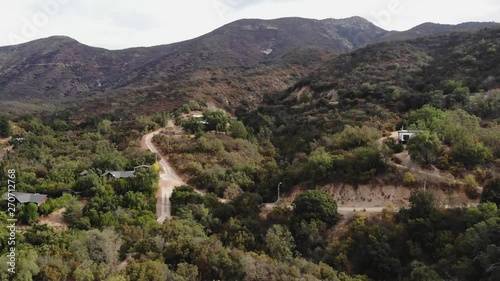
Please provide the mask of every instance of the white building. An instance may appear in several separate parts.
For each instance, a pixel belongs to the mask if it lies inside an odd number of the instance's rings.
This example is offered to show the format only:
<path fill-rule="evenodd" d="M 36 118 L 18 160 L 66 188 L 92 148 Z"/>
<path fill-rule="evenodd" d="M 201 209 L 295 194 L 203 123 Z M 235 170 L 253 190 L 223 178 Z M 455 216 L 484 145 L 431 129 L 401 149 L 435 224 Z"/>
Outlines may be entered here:
<path fill-rule="evenodd" d="M 409 140 L 410 138 L 419 133 L 424 132 L 420 130 L 404 130 L 403 126 L 398 132 L 398 141 L 402 144 L 406 144 Z"/>

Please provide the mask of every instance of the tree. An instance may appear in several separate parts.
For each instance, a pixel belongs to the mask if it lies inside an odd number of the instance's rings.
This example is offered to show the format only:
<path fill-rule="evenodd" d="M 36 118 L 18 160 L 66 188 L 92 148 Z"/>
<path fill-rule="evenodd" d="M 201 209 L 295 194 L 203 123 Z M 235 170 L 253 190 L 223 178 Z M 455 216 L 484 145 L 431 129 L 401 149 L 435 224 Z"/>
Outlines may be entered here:
<path fill-rule="evenodd" d="M 434 270 L 430 267 L 418 261 L 414 261 L 411 263 L 411 267 L 410 280 L 413 281 L 439 281 L 443 280 L 435 270 Z"/>
<path fill-rule="evenodd" d="M 481 202 L 492 202 L 497 204 L 497 206 L 500 206 L 500 178 L 497 178 L 490 181 L 484 186 L 481 198 Z"/>
<path fill-rule="evenodd" d="M 320 147 L 311 153 L 308 159 L 307 164 L 308 170 L 311 175 L 312 179 L 317 181 L 327 180 L 332 169 L 333 159 L 332 155 L 327 152 L 324 147 Z"/>
<path fill-rule="evenodd" d="M 409 200 L 410 202 L 410 214 L 412 218 L 424 218 L 429 217 L 431 213 L 435 210 L 435 197 L 433 193 L 429 191 L 415 191 L 411 193 Z"/>
<path fill-rule="evenodd" d="M 330 225 L 334 224 L 338 221 L 337 205 L 336 201 L 328 194 L 326 192 L 314 190 L 309 190 L 298 196 L 293 203 L 293 207 L 294 206 L 292 219 L 297 222 L 304 221 L 308 221 L 317 220 L 322 221 Z"/>
<path fill-rule="evenodd" d="M 229 122 L 229 119 L 225 112 L 221 110 L 216 110 L 218 111 L 205 111 L 203 114 L 204 118 L 208 124 L 207 125 L 207 130 L 210 131 L 215 131 L 213 130 L 222 131 L 226 131 L 226 126 Z"/>
<path fill-rule="evenodd" d="M 187 113 L 191 112 L 191 109 L 189 105 L 188 104 L 184 104 L 181 106 L 181 110 L 182 112 L 187 114 Z"/>
<path fill-rule="evenodd" d="M 236 198 L 233 202 L 236 212 L 239 216 L 248 218 L 257 215 L 260 211 L 261 205 L 263 202 L 263 198 L 259 194 L 255 193 L 245 192 Z"/>
<path fill-rule="evenodd" d="M 33 249 L 29 248 L 27 249 L 21 249 L 18 254 L 16 258 L 16 265 L 15 274 L 10 273 L 6 270 L 10 267 L 8 267 L 9 258 L 5 255 L 2 254 L 0 257 L 0 280 L 25 281 L 34 281 L 33 277 L 39 273 L 41 268 L 37 265 L 38 253 Z"/>
<path fill-rule="evenodd" d="M 109 134 L 111 132 L 111 128 L 112 122 L 109 120 L 105 119 L 100 122 L 97 127 L 99 133 L 102 134 Z"/>
<path fill-rule="evenodd" d="M 238 121 L 234 121 L 236 122 L 232 122 L 230 127 L 229 129 L 230 135 L 234 138 L 239 138 L 246 139 L 248 135 L 247 129 L 243 123 L 244 122 Z"/>
<path fill-rule="evenodd" d="M 23 223 L 30 224 L 30 225 L 38 221 L 39 216 L 38 211 L 38 206 L 34 203 L 30 203 L 21 207 L 20 218 Z"/>
<path fill-rule="evenodd" d="M 441 110 L 428 105 L 426 105 L 421 108 L 410 113 L 408 120 L 408 125 L 418 125 L 418 129 L 432 129 L 432 123 L 436 120 L 442 119 L 445 113 Z"/>
<path fill-rule="evenodd" d="M 417 134 L 410 139 L 407 146 L 411 159 L 416 162 L 422 164 L 430 164 L 434 163 L 437 159 L 440 153 L 441 149 L 441 143 L 438 137 L 435 133 L 423 132 Z"/>
<path fill-rule="evenodd" d="M 12 132 L 11 126 L 9 120 L 6 115 L 1 115 L 0 118 L 0 137 L 5 138 L 7 138 L 11 136 Z"/>
<path fill-rule="evenodd" d="M 453 146 L 452 155 L 454 159 L 458 162 L 462 163 L 467 169 L 472 169 L 479 165 L 487 163 L 492 156 L 491 150 L 482 144 L 483 143 L 478 142 L 471 138 L 468 138 L 461 141 Z"/>
<path fill-rule="evenodd" d="M 177 215 L 180 209 L 185 206 L 189 204 L 203 204 L 203 197 L 197 193 L 195 191 L 193 187 L 187 185 L 183 185 L 175 188 L 170 199 L 172 207 L 172 214 Z"/>
<path fill-rule="evenodd" d="M 129 280 L 146 281 L 152 281 L 175 280 L 182 280 L 175 273 L 170 271 L 167 265 L 158 261 L 148 261 L 141 263 L 133 263 L 128 266 L 126 271 L 129 278 Z"/>
<path fill-rule="evenodd" d="M 269 228 L 264 239 L 268 253 L 271 257 L 280 261 L 291 261 L 294 255 L 295 243 L 291 233 L 288 229 L 280 225 L 274 225 L 270 228 Z"/>

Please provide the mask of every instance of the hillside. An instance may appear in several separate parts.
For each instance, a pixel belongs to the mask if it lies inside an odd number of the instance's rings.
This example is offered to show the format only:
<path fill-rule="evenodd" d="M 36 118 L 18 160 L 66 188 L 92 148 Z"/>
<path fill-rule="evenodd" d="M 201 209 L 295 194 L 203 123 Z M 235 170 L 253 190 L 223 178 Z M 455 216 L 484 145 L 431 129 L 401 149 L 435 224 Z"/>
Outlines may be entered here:
<path fill-rule="evenodd" d="M 82 103 L 86 109 L 104 113 L 126 112 L 133 108 L 144 113 L 154 112 L 161 108 L 173 108 L 192 99 L 202 103 L 213 102 L 227 108 L 233 108 L 241 104 L 253 107 L 259 104 L 263 94 L 280 91 L 294 84 L 298 78 L 306 75 L 324 61 L 367 45 L 395 36 L 393 32 L 386 31 L 359 17 L 318 20 L 298 18 L 286 18 L 274 20 L 245 19 L 231 23 L 198 38 L 174 44 L 145 48 L 136 48 L 113 51 L 86 46 L 70 38 L 56 36 L 19 45 L 0 48 L 0 107 L 15 113 L 64 106 L 76 105 L 72 110 L 77 113 Z M 468 24 L 444 28 L 427 28 L 425 34 L 439 33 L 448 30 L 470 29 Z M 420 32 L 410 32 L 405 37 L 420 36 Z M 113 104 L 113 111 L 102 104 Z M 491 23 L 477 24 L 486 27 Z M 151 108 L 152 100 L 156 106 Z"/>

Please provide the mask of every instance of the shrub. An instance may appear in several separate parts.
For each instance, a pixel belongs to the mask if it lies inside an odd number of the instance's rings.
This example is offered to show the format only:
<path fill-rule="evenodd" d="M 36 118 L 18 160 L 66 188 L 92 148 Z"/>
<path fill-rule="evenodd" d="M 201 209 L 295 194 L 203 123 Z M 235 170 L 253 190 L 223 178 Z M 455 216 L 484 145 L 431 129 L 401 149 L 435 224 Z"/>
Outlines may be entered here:
<path fill-rule="evenodd" d="M 415 184 L 416 182 L 415 176 L 410 172 L 406 172 L 403 176 L 403 184 L 407 186 L 411 186 Z"/>

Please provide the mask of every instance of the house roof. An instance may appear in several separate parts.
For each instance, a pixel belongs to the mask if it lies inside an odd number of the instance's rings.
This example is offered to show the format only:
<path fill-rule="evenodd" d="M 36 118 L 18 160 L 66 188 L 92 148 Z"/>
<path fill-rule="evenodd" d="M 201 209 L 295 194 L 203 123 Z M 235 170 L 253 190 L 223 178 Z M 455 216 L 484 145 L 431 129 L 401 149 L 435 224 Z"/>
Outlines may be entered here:
<path fill-rule="evenodd" d="M 18 202 L 22 204 L 29 203 L 34 203 L 38 204 L 42 202 L 47 199 L 47 195 L 43 194 L 35 193 L 28 193 L 14 192 L 12 193 Z M 7 195 L 4 195 L 4 199 L 7 199 Z"/>
<path fill-rule="evenodd" d="M 107 171 L 102 175 L 103 177 L 106 176 L 110 175 L 113 176 L 115 178 L 131 178 L 135 176 L 135 171 Z"/>
<path fill-rule="evenodd" d="M 148 165 L 142 165 L 134 167 L 134 170 L 142 168 L 150 168 L 150 166 Z"/>

